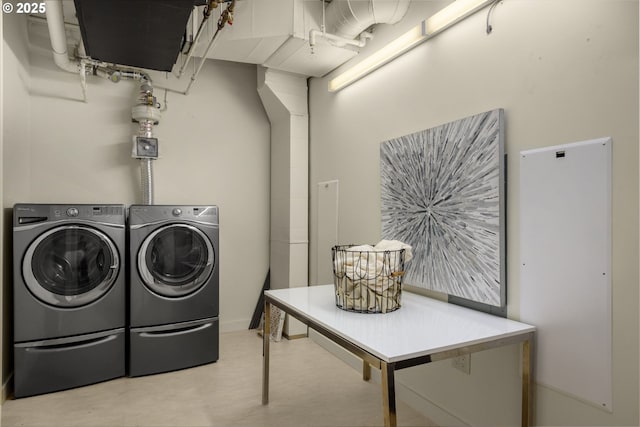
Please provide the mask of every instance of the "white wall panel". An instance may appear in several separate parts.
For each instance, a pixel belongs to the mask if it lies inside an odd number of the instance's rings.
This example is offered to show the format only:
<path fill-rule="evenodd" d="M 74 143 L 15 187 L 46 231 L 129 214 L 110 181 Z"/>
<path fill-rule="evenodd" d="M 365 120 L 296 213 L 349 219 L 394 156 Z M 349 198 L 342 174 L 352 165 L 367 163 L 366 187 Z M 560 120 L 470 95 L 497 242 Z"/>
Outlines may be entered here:
<path fill-rule="evenodd" d="M 335 180 L 317 183 L 317 196 L 318 200 L 316 206 L 317 211 L 316 215 L 317 221 L 316 225 L 318 238 L 315 242 L 315 251 L 317 255 L 316 266 L 316 271 L 313 284 L 322 284 L 333 283 L 333 273 L 331 248 L 338 244 L 338 217 L 339 195 L 339 182 Z"/>
<path fill-rule="evenodd" d="M 612 411 L 612 329 L 611 284 L 611 165 L 612 143 L 610 137 L 596 140 L 520 152 L 520 204 L 521 244 L 520 319 L 537 326 L 536 362 L 536 382 L 553 387 Z"/>

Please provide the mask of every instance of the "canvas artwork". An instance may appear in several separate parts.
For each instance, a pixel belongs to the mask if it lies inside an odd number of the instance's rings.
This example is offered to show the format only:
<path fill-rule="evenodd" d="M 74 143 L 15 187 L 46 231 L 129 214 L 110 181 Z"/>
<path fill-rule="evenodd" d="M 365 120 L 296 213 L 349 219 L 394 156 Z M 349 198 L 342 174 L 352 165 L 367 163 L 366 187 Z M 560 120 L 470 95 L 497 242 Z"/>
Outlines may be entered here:
<path fill-rule="evenodd" d="M 445 293 L 473 301 L 498 307 L 506 305 L 505 276 L 505 249 L 504 144 L 503 109 L 496 109 L 429 129 L 386 141 L 381 144 L 381 213 L 383 238 L 400 240 L 413 246 L 414 259 L 407 267 L 404 283 Z"/>

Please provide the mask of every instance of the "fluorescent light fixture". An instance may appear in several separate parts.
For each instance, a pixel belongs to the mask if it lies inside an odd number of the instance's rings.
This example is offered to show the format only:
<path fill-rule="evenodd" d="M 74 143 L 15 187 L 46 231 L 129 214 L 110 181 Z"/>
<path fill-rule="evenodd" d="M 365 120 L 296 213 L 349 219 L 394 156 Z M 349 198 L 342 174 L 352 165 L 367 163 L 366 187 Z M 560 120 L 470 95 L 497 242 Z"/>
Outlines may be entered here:
<path fill-rule="evenodd" d="M 425 39 L 424 26 L 424 20 L 423 22 L 374 53 L 336 77 L 329 82 L 328 90 L 331 92 L 337 91 L 385 64 L 420 43 Z"/>
<path fill-rule="evenodd" d="M 494 2 L 497 0 L 456 0 L 429 18 L 425 21 L 426 33 L 429 38 L 455 24 L 489 4 Z"/>
<path fill-rule="evenodd" d="M 328 90 L 333 93 L 347 86 L 406 52 L 422 42 L 441 32 L 487 5 L 498 0 L 456 0 L 401 36 L 331 80 L 328 85 Z"/>

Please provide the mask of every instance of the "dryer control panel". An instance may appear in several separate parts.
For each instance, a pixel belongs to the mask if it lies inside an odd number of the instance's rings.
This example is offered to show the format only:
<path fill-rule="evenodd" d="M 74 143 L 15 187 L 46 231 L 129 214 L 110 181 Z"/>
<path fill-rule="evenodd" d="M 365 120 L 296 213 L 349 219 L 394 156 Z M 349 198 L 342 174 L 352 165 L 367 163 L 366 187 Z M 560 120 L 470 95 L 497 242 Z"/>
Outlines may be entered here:
<path fill-rule="evenodd" d="M 186 221 L 191 220 L 216 225 L 218 224 L 218 207 L 213 205 L 209 206 L 161 205 L 131 205 L 129 212 L 129 223 L 133 225 L 147 224 L 159 221 L 176 220 L 182 220 Z"/>

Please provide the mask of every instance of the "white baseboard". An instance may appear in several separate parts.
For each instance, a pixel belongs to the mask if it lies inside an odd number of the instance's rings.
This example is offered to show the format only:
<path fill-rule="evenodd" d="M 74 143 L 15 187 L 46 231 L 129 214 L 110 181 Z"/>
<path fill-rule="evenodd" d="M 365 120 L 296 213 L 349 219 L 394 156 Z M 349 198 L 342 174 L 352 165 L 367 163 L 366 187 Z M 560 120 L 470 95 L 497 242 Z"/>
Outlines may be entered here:
<path fill-rule="evenodd" d="M 462 420 L 439 406 L 414 390 L 406 386 L 400 381 L 396 380 L 396 397 L 439 426 L 467 426 L 471 424 Z M 360 372 L 362 371 L 362 360 L 353 354 L 311 329 L 309 329 L 309 337 L 315 342 L 354 369 Z M 371 372 L 371 381 L 380 384 L 380 371 L 373 369 Z"/>

